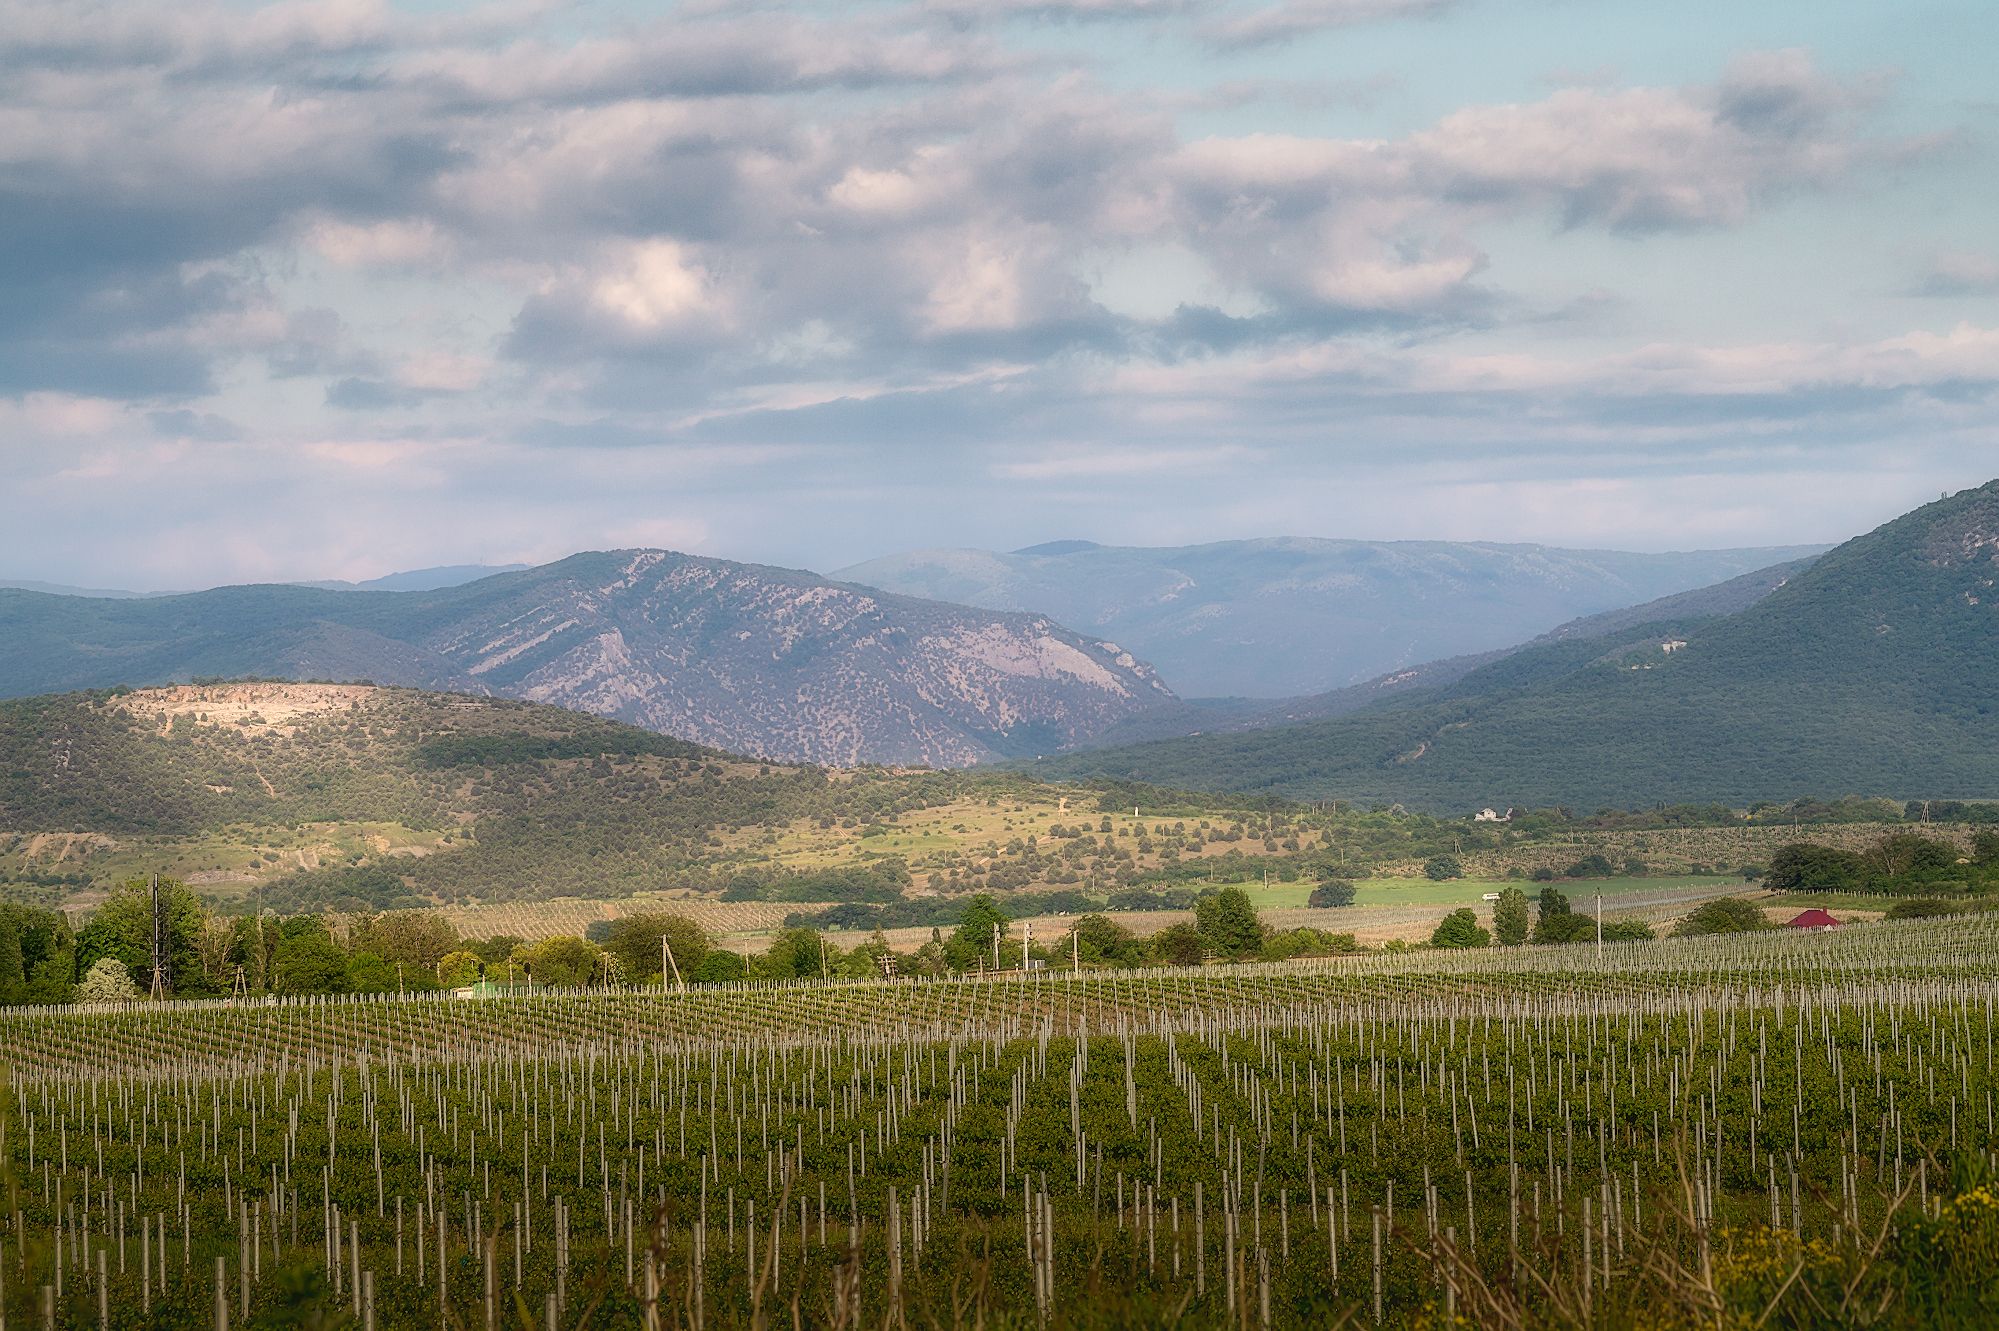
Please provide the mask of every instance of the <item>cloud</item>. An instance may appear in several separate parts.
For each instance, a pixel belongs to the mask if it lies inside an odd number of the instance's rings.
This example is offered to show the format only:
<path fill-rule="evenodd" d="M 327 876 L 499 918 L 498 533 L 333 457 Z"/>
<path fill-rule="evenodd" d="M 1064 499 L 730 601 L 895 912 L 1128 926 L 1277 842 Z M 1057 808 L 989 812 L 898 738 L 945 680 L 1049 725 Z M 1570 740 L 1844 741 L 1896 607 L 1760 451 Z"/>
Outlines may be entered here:
<path fill-rule="evenodd" d="M 1910 294 L 1927 297 L 1953 298 L 1960 297 L 1986 297 L 1999 295 L 1999 259 L 1989 254 L 1969 251 L 1953 251 L 1934 255 L 1925 270 L 1910 287 Z"/>
<path fill-rule="evenodd" d="M 1125 447 L 1113 449 L 1087 448 L 1061 451 L 1026 460 L 996 462 L 990 469 L 992 475 L 1001 479 L 1027 481 L 1065 481 L 1117 477 L 1141 478 L 1176 473 L 1207 472 L 1242 461 L 1253 453 L 1239 445 L 1219 445 L 1206 448 L 1165 448 Z"/>
<path fill-rule="evenodd" d="M 1204 36 L 1216 47 L 1235 50 L 1281 44 L 1323 31 L 1411 18 L 1434 18 L 1458 7 L 1460 0 L 1287 0 L 1279 4 L 1263 6 L 1217 19 L 1204 27 Z"/>
<path fill-rule="evenodd" d="M 1919 83 L 1827 69 L 1801 50 L 1717 56 L 1678 82 L 1559 86 L 1494 76 L 1522 95 L 1464 104 L 1420 61 L 1389 74 L 1244 82 L 1241 53 L 1360 23 L 1403 24 L 1395 40 L 1454 39 L 1447 0 L 1316 0 L 1219 6 L 1188 0 L 924 0 L 859 9 L 705 5 L 614 23 L 525 0 L 428 15 L 376 0 L 314 0 L 257 7 L 17 0 L 0 53 L 0 391 L 6 464 L 48 489 L 18 501 L 144 525 L 147 487 L 219 522 L 203 497 L 257 485 L 275 507 L 329 503 L 354 515 L 350 530 L 261 528 L 225 557 L 250 561 L 297 547 L 342 568 L 341 541 L 388 540 L 412 562 L 447 562 L 599 531 L 590 509 L 715 541 L 857 541 L 825 508 L 834 494 L 862 527 L 923 519 L 948 497 L 1027 486 L 1079 496 L 1126 477 L 1191 522 L 1249 471 L 1307 490 L 1349 466 L 1496 448 L 1661 457 L 1715 435 L 1929 438 L 1946 450 L 1990 420 L 1990 348 L 1982 325 L 1912 326 L 1906 304 L 1746 332 L 1752 301 L 1826 312 L 1791 272 L 1729 287 L 1731 267 L 1815 234 L 1797 199 L 1882 203 L 1923 168 Z M 473 520 L 431 528 L 393 493 L 397 469 L 516 525 L 488 547 Z M 1989 256 L 1941 251 L 1908 291 L 1972 297 L 1999 289 Z M 1652 286 L 1714 291 L 1711 308 L 1662 318 Z M 33 554 L 45 536 L 25 526 L 8 538 Z"/>

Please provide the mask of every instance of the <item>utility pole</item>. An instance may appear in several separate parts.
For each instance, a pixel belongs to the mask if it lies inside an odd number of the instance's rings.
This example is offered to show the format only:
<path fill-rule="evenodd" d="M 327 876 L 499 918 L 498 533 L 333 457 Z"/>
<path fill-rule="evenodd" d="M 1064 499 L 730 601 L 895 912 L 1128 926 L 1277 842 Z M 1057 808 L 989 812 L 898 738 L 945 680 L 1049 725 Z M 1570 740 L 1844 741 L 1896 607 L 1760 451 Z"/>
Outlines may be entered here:
<path fill-rule="evenodd" d="M 662 982 L 664 987 L 666 975 L 670 967 L 677 988 L 685 991 L 686 985 L 677 968 L 677 962 L 672 955 L 668 941 L 668 935 L 663 933 L 660 940 L 663 960 L 662 969 Z"/>
<path fill-rule="evenodd" d="M 1023 921 L 1022 967 L 1023 973 L 1029 969 L 1029 950 L 1031 943 L 1031 921 Z"/>
<path fill-rule="evenodd" d="M 1080 975 L 1079 945 L 1077 936 L 1072 927 L 1071 939 L 1072 943 L 1072 974 Z"/>
<path fill-rule="evenodd" d="M 993 921 L 993 967 L 996 972 L 1000 967 L 1000 943 L 1001 929 L 998 921 Z"/>
<path fill-rule="evenodd" d="M 152 928 L 152 973 L 151 996 L 154 1000 L 164 1000 L 171 985 L 167 940 L 168 934 L 164 903 L 161 898 L 159 874 L 153 873 L 150 877 L 150 893 Z"/>
<path fill-rule="evenodd" d="M 1600 891 L 1596 895 L 1597 910 L 1596 915 L 1596 931 L 1597 959 L 1600 967 L 1603 959 L 1603 899 Z"/>

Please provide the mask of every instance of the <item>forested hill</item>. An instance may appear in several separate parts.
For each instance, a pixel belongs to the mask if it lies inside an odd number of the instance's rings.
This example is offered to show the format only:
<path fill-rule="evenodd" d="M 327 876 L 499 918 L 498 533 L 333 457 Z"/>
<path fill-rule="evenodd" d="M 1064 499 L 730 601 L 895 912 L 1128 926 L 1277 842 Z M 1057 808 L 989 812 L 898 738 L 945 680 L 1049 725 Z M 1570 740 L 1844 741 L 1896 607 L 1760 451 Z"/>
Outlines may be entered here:
<path fill-rule="evenodd" d="M 978 610 L 844 586 L 808 573 L 658 551 L 594 552 L 453 587 L 418 591 L 340 591 L 288 586 L 229 587 L 180 596 L 118 600 L 57 596 L 0 588 L 0 697 L 250 676 L 371 682 L 524 698 L 588 711 L 734 752 L 825 764 L 896 763 L 959 766 L 996 757 L 1054 752 L 1174 696 L 1150 669 L 1114 644 L 1079 635 L 1041 616 Z"/>
<path fill-rule="evenodd" d="M 1999 481 L 1930 504 L 1831 551 L 1745 610 L 1717 619 L 1614 626 L 1609 634 L 1549 643 L 1475 670 L 1426 705 L 1237 734 L 1207 735 L 1066 756 L 1038 766 L 1046 775 L 1117 775 L 1198 787 L 1387 801 L 1459 811 L 1484 804 L 1630 806 L 1690 799 L 1743 803 L 1833 790 L 1912 797 L 1989 796 L 1999 792 Z"/>

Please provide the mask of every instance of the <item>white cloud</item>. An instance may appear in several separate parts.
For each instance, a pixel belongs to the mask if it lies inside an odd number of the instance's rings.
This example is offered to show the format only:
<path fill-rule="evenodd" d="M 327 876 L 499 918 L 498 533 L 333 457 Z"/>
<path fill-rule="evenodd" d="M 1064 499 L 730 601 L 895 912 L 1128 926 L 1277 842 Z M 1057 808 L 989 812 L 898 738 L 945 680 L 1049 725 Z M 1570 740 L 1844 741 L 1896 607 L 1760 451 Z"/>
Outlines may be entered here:
<path fill-rule="evenodd" d="M 592 281 L 590 291 L 593 302 L 638 334 L 712 329 L 716 323 L 725 322 L 726 311 L 710 272 L 682 245 L 669 239 L 654 239 L 630 244 Z"/>

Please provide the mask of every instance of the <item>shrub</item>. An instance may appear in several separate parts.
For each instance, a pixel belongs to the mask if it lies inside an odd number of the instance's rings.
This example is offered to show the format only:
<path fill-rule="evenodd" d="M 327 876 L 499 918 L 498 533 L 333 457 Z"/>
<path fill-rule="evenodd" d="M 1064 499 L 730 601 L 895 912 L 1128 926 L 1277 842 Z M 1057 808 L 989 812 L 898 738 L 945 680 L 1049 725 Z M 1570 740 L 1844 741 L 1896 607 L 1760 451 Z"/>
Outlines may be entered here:
<path fill-rule="evenodd" d="M 1932 918 L 1960 913 L 1964 908 L 1952 902 L 1935 898 L 1911 898 L 1897 902 L 1884 913 L 1884 919 Z"/>
<path fill-rule="evenodd" d="M 1456 857 L 1449 855 L 1436 855 L 1427 860 L 1424 866 L 1424 874 L 1433 881 L 1443 881 L 1462 878 L 1465 874 L 1461 864 Z"/>

